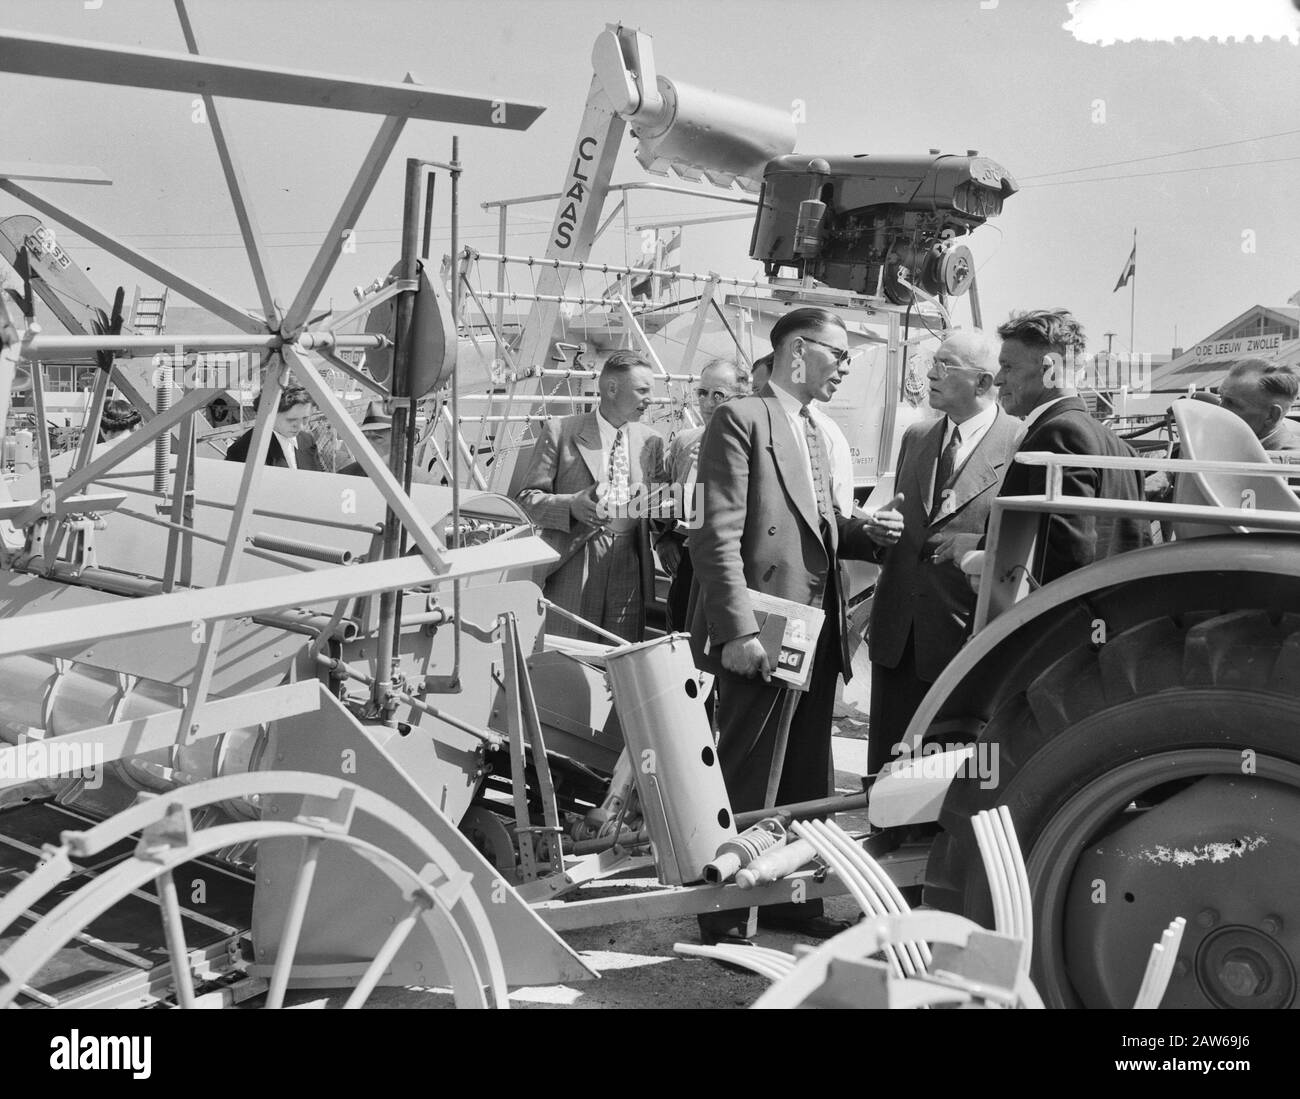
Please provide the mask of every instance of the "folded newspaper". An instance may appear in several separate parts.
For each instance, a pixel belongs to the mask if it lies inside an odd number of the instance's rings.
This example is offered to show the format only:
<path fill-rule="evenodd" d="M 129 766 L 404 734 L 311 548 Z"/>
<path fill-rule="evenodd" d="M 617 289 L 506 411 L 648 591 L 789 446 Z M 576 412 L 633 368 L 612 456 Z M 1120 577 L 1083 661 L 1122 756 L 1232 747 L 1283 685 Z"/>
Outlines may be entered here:
<path fill-rule="evenodd" d="M 767 651 L 773 667 L 773 678 L 799 690 L 808 690 L 815 651 L 826 614 L 822 609 L 753 590 L 747 589 L 760 629 L 760 639 Z M 784 618 L 784 628 L 779 637 L 774 634 Z"/>

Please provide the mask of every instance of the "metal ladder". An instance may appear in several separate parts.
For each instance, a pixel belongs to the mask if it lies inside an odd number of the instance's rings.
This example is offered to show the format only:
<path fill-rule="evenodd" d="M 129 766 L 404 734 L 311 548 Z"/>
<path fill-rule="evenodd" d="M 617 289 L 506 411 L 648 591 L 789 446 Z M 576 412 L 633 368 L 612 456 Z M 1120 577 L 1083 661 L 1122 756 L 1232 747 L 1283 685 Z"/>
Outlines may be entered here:
<path fill-rule="evenodd" d="M 164 287 L 160 295 L 142 296 L 141 288 L 136 286 L 129 323 L 133 333 L 141 335 L 158 335 L 164 331 L 168 289 Z"/>

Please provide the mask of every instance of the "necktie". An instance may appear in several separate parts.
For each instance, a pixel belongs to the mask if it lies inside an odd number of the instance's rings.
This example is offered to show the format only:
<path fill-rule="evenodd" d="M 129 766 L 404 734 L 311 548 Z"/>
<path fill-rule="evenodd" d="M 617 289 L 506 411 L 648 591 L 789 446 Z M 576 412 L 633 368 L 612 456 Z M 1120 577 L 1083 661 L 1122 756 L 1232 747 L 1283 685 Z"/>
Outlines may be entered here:
<path fill-rule="evenodd" d="M 944 490 L 948 487 L 955 471 L 957 455 L 961 440 L 959 426 L 954 425 L 950 438 L 941 455 L 937 464 L 932 497 L 931 519 L 941 513 L 945 501 Z"/>
<path fill-rule="evenodd" d="M 827 471 L 827 462 L 821 446 L 820 436 L 806 406 L 800 410 L 808 447 L 813 483 L 819 515 L 824 522 L 830 525 L 834 523 L 829 481 Z"/>
<path fill-rule="evenodd" d="M 630 469 L 627 451 L 627 442 L 624 428 L 620 427 L 617 431 L 610 455 L 609 470 L 609 503 L 612 508 L 626 509 L 630 499 Z"/>

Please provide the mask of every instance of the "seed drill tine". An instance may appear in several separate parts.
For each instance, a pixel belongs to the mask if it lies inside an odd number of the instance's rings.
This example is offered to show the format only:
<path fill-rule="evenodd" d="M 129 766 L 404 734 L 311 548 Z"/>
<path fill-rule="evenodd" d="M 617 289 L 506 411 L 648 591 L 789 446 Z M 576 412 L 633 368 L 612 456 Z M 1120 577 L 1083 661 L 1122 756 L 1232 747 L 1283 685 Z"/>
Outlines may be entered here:
<path fill-rule="evenodd" d="M 513 630 L 513 616 L 502 614 L 498 620 L 502 626 L 505 681 L 505 704 L 511 764 L 513 802 L 515 809 L 516 832 L 519 850 L 521 879 L 530 882 L 538 877 L 535 841 L 528 804 L 526 774 L 526 761 L 523 734 L 523 721 L 518 666 L 512 642 Z"/>

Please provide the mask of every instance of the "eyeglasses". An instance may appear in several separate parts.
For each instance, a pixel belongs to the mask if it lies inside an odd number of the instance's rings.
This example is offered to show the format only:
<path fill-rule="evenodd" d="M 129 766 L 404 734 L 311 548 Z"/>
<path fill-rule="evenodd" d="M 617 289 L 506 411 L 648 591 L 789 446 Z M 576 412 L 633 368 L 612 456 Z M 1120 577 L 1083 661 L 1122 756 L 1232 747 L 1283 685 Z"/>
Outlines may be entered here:
<path fill-rule="evenodd" d="M 991 374 L 995 372 L 980 367 L 976 367 L 961 363 L 946 363 L 937 359 L 932 359 L 929 369 L 940 379 L 946 378 L 950 373 L 968 376 L 976 376 L 986 373 Z"/>
<path fill-rule="evenodd" d="M 799 338 L 806 341 L 820 345 L 830 351 L 834 357 L 837 365 L 842 365 L 846 364 L 854 353 L 853 349 L 842 349 L 820 340 L 802 334 Z"/>
<path fill-rule="evenodd" d="M 709 390 L 697 387 L 694 391 L 697 401 L 713 400 L 716 403 L 722 403 L 731 399 L 735 395 L 721 390 Z"/>

